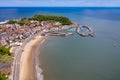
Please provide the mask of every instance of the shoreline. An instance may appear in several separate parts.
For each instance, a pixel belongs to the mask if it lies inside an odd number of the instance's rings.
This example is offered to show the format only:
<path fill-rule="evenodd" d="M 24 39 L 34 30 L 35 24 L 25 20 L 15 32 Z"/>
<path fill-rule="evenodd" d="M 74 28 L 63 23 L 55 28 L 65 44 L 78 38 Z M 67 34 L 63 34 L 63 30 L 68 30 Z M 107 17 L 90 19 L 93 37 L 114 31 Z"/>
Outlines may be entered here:
<path fill-rule="evenodd" d="M 37 75 L 37 80 L 44 80 L 44 75 L 41 73 L 43 72 L 40 66 L 39 58 L 40 52 L 40 50 L 39 50 L 42 44 L 43 44 L 47 37 L 41 41 L 36 49 L 35 58 L 36 62 L 35 60 L 36 64 L 35 66 Z"/>
<path fill-rule="evenodd" d="M 3 20 L 5 21 L 0 21 L 0 24 L 4 24 L 8 22 L 8 20 Z"/>
<path fill-rule="evenodd" d="M 39 55 L 37 51 L 37 54 L 36 52 L 40 45 L 37 43 L 41 43 L 44 39 L 45 41 L 45 37 L 41 36 L 36 36 L 35 38 L 29 41 L 26 45 L 23 50 L 24 50 L 22 53 L 20 63 L 21 64 L 20 67 L 20 73 L 19 77 L 20 75 L 20 80 L 38 80 L 37 77 L 37 72 L 36 68 L 38 68 L 35 66 L 39 65 L 37 63 L 37 57 L 38 59 L 37 55 Z"/>

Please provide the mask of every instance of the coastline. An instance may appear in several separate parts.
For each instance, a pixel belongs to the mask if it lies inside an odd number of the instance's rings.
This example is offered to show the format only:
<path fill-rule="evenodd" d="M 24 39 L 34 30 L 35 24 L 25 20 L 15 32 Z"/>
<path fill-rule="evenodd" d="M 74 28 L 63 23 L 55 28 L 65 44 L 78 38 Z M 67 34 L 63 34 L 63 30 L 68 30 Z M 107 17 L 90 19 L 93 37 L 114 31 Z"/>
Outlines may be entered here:
<path fill-rule="evenodd" d="M 0 24 L 4 24 L 8 22 L 8 20 L 3 20 L 5 21 L 0 21 Z"/>
<path fill-rule="evenodd" d="M 7 39 L 3 40 L 7 42 L 6 43 L 1 45 L 10 45 L 14 46 L 10 49 L 10 52 L 14 53 L 14 60 L 12 64 L 11 63 L 12 69 L 11 73 L 12 75 L 11 79 L 16 80 L 16 79 L 25 80 L 37 80 L 38 77 L 39 80 L 43 80 L 42 70 L 41 71 L 39 63 L 37 59 L 39 59 L 38 56 L 39 53 L 38 52 L 37 48 L 40 44 L 39 43 L 43 41 L 44 37 L 40 36 L 36 36 L 34 37 L 33 35 L 35 35 L 39 32 L 40 32 L 44 31 L 43 32 L 52 30 L 54 31 L 65 30 L 67 29 L 75 26 L 75 24 L 67 25 L 63 25 L 56 28 L 53 27 L 49 30 L 48 28 L 47 30 L 45 25 L 41 27 L 42 26 L 38 26 L 38 28 L 34 28 L 33 25 L 34 24 L 38 25 L 37 24 L 38 23 L 42 25 L 44 24 L 42 23 L 46 23 L 46 25 L 50 27 L 51 26 L 58 25 L 60 24 L 56 24 L 59 22 L 50 22 L 52 23 L 52 24 L 42 21 L 44 22 L 38 22 L 36 23 L 36 21 L 33 21 L 31 22 L 30 23 L 32 27 L 30 29 L 27 25 L 25 26 L 29 29 L 26 31 L 22 32 L 24 29 L 25 28 L 19 28 L 19 29 L 14 26 L 12 22 L 12 24 L 10 23 L 10 26 L 13 26 L 10 28 L 16 29 L 13 31 L 14 35 L 15 33 L 16 35 L 15 30 L 17 30 L 20 34 L 19 35 L 17 34 L 18 35 L 20 39 L 19 39 L 15 42 L 17 42 L 16 44 L 13 40 L 13 42 L 9 42 L 12 44 L 7 44 L 9 43 L 5 40 Z M 0 22 L 0 25 L 3 27 L 8 25 L 9 23 L 6 22 L 8 22 L 8 20 L 7 20 L 3 22 Z M 25 36 L 27 36 L 31 37 L 31 34 L 32 36 L 32 38 L 30 38 L 30 39 Z M 16 39 L 15 36 L 9 36 L 11 37 L 15 39 Z M 20 24 L 16 23 L 16 24 L 20 26 Z M 19 46 L 20 47 L 13 47 L 15 46 Z M 23 45 L 20 43 L 23 42 Z M 41 76 L 41 78 L 39 77 L 37 76 Z M 55 24 L 53 25 L 52 25 L 53 23 Z M 5 34 L 10 34 L 8 33 L 7 33 Z M 23 35 L 25 33 L 26 35 Z M 20 46 L 21 44 L 23 46 Z M 7 23 L 8 24 L 4 24 L 6 23 Z M 24 39 L 27 38 L 26 40 Z M 21 31 L 22 33 L 21 35 Z M 28 35 L 26 34 L 30 34 Z M 3 34 L 2 36 L 4 36 Z M 7 37 L 9 37 L 8 35 Z M 43 29 L 45 30 L 42 30 Z M 36 74 L 33 74 L 34 73 Z"/>
<path fill-rule="evenodd" d="M 120 22 L 119 14 L 120 12 L 120 6 L 118 9 L 117 7 L 113 8 L 99 7 L 100 8 L 94 7 L 63 7 L 34 7 L 24 7 L 23 5 L 23 8 L 15 7 L 6 7 L 8 8 L 1 7 L 0 12 L 1 10 L 0 20 L 10 19 L 17 19 L 26 17 L 30 17 L 34 15 L 39 13 L 42 14 L 46 14 L 50 15 L 51 14 L 67 16 L 68 17 L 72 20 L 83 25 L 91 26 L 95 32 L 96 36 L 95 38 L 88 37 L 84 37 L 80 36 L 74 32 L 73 31 L 75 31 L 75 28 L 67 30 L 60 31 L 58 30 L 60 32 L 71 33 L 73 32 L 73 36 L 64 37 L 58 36 L 59 37 L 53 36 L 51 37 L 46 39 L 44 43 L 41 46 L 40 42 L 39 44 L 40 48 L 43 46 L 41 50 L 38 47 L 39 52 L 37 54 L 37 50 L 34 51 L 36 52 L 35 59 L 40 59 L 39 60 L 39 64 L 37 66 L 37 60 L 36 61 L 36 73 L 38 72 L 39 77 L 42 79 L 41 75 L 43 74 L 44 75 L 44 79 L 49 80 L 72 80 L 76 79 L 81 80 L 81 79 L 92 80 L 98 80 L 96 79 L 103 80 L 110 80 L 108 79 L 119 80 L 120 78 L 119 74 L 120 72 L 120 62 L 119 64 L 120 58 L 119 59 L 120 53 L 120 31 L 119 33 L 120 26 L 119 28 Z M 11 62 L 13 71 L 12 72 L 11 70 L 12 74 L 15 69 L 15 74 L 19 74 L 18 70 L 13 67 L 17 66 L 20 71 L 19 64 L 19 60 L 16 61 L 16 58 L 21 57 L 21 55 L 19 56 L 21 53 L 24 47 L 23 48 L 24 43 L 28 43 L 27 39 L 26 37 L 24 41 L 23 39 L 23 45 L 17 47 L 17 51 L 16 49 L 14 55 L 14 59 L 12 63 Z M 13 79 L 13 80 L 17 80 L 20 78 L 18 77 L 14 78 Z M 39 69 L 42 68 L 43 72 Z M 38 32 L 42 34 L 42 31 Z M 84 32 L 84 28 L 82 32 L 80 33 Z M 21 32 L 24 36 L 25 34 Z M 18 57 L 16 57 L 17 55 L 18 52 Z M 14 77 L 14 74 L 13 76 L 10 77 Z M 7 4 L 7 2 L 4 3 Z M 9 38 L 13 36 L 8 37 Z M 24 31 L 27 32 L 29 31 Z M 39 56 L 37 55 L 40 54 Z"/>
<path fill-rule="evenodd" d="M 39 58 L 36 56 L 39 54 L 36 54 L 36 51 L 39 45 L 39 43 L 40 43 L 46 38 L 42 36 L 36 36 L 36 37 L 27 43 L 25 47 L 23 52 L 22 53 L 20 63 L 21 64 L 20 67 L 20 80 L 37 80 L 37 72 L 36 68 L 37 64 L 37 59 L 35 58 Z"/>
<path fill-rule="evenodd" d="M 36 62 L 35 60 L 36 64 L 36 67 L 35 65 L 37 76 L 37 80 L 44 80 L 44 75 L 42 73 L 42 69 L 40 68 L 40 64 L 39 60 L 40 50 L 39 50 L 42 44 L 43 44 L 47 37 L 41 41 L 36 49 L 35 58 Z"/>

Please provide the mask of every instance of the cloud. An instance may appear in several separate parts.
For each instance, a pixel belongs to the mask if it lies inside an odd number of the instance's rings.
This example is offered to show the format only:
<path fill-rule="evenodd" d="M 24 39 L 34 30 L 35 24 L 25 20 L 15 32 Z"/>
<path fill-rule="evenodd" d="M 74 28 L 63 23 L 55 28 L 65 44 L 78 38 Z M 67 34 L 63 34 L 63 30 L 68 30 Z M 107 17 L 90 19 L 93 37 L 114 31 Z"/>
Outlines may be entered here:
<path fill-rule="evenodd" d="M 120 8 L 120 1 L 118 0 L 8 0 L 10 1 L 6 0 L 2 0 L 0 4 L 2 6 L 117 6 L 118 7 L 119 6 Z"/>

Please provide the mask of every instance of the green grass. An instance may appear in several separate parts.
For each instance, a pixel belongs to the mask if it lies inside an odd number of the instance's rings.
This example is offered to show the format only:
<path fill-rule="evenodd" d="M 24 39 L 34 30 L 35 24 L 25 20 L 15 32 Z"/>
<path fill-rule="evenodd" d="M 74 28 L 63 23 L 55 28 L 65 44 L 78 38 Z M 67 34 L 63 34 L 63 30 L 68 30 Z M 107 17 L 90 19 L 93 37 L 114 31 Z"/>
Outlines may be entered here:
<path fill-rule="evenodd" d="M 9 62 L 13 60 L 13 56 L 11 56 L 6 54 L 4 55 L 0 55 L 0 63 L 4 63 Z"/>
<path fill-rule="evenodd" d="M 7 78 L 5 74 L 0 74 L 0 80 L 8 80 L 8 76 Z"/>
<path fill-rule="evenodd" d="M 9 62 L 13 60 L 13 54 L 9 52 L 11 47 L 0 46 L 0 63 L 4 63 Z"/>

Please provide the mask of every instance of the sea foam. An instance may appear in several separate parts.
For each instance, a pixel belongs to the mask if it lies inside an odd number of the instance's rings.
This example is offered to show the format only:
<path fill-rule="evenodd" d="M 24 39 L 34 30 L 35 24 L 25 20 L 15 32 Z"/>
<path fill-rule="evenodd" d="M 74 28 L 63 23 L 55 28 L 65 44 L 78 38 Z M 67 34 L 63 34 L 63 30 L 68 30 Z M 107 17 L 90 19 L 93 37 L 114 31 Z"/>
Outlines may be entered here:
<path fill-rule="evenodd" d="M 37 80 L 45 80 L 43 79 L 44 77 L 42 73 L 42 69 L 37 65 L 36 66 L 37 78 Z"/>

